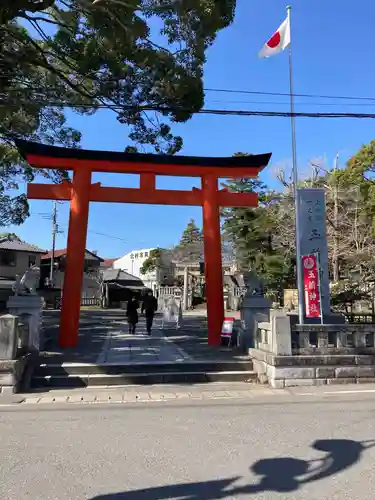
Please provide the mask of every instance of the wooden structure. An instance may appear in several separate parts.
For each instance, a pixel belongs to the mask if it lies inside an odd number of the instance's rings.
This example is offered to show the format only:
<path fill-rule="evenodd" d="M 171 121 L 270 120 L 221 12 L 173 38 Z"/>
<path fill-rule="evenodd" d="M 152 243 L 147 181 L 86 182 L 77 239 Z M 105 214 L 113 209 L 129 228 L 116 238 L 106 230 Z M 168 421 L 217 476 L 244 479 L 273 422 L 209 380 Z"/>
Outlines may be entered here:
<path fill-rule="evenodd" d="M 258 198 L 256 193 L 232 193 L 225 189 L 218 190 L 218 178 L 247 178 L 256 177 L 261 169 L 268 164 L 271 154 L 224 158 L 175 156 L 83 150 L 62 148 L 18 140 L 17 146 L 21 154 L 32 167 L 69 170 L 73 171 L 72 182 L 66 181 L 59 185 L 49 184 L 29 184 L 27 190 L 28 199 L 63 200 L 70 201 L 70 215 L 67 248 L 67 263 L 64 283 L 59 342 L 62 347 L 73 347 L 77 344 L 78 336 L 82 279 L 90 202 L 104 202 L 199 206 L 203 207 L 203 223 L 205 267 L 209 344 L 216 345 L 220 343 L 220 334 L 224 314 L 220 227 L 220 207 L 246 206 L 251 207 L 257 206 Z M 92 172 L 104 172 L 140 174 L 140 188 L 102 187 L 100 183 L 92 183 Z M 201 177 L 202 189 L 194 188 L 189 191 L 183 191 L 156 189 L 156 175 Z"/>

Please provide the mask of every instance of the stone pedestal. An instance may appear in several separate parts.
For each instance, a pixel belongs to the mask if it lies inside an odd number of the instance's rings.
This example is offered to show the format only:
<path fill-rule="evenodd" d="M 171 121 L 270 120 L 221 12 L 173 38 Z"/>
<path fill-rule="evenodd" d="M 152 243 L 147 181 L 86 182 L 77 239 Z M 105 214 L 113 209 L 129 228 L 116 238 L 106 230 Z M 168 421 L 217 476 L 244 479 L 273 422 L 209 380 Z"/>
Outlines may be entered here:
<path fill-rule="evenodd" d="M 244 275 L 244 280 L 247 287 L 247 291 L 244 297 L 240 308 L 241 314 L 241 320 L 245 331 L 240 339 L 240 348 L 246 351 L 250 348 L 254 347 L 254 339 L 258 321 L 259 322 L 265 322 L 269 321 L 272 304 L 271 300 L 264 297 L 263 287 L 261 282 L 254 273 L 251 272 Z"/>
<path fill-rule="evenodd" d="M 250 348 L 254 347 L 254 340 L 258 322 L 268 322 L 270 319 L 270 312 L 272 303 L 269 299 L 262 297 L 253 298 L 245 296 L 241 306 L 241 319 L 244 325 L 245 332 L 242 339 L 240 341 L 241 348 L 247 350 Z"/>
<path fill-rule="evenodd" d="M 10 313 L 19 317 L 19 320 L 28 326 L 27 338 L 22 339 L 22 347 L 29 351 L 38 351 L 43 348 L 42 329 L 42 321 L 43 299 L 42 297 L 35 295 L 18 295 L 16 296 L 11 296 L 8 301 L 7 306 Z"/>
<path fill-rule="evenodd" d="M 331 312 L 328 314 L 323 314 L 323 320 L 324 324 L 330 325 L 334 325 L 345 324 L 345 316 L 342 314 Z M 292 327 L 299 324 L 299 318 L 297 312 L 289 312 L 286 314 L 290 317 L 291 325 Z M 322 323 L 320 318 L 308 318 L 304 317 L 304 324 L 318 325 Z"/>

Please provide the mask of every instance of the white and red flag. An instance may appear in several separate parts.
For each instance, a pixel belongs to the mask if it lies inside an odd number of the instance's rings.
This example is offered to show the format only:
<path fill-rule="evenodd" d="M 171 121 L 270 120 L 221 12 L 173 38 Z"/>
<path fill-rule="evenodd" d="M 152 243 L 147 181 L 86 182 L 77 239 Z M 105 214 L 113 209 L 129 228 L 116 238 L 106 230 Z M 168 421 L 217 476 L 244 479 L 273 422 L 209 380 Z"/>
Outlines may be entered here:
<path fill-rule="evenodd" d="M 278 29 L 273 35 L 265 44 L 262 49 L 259 53 L 259 58 L 265 58 L 270 57 L 279 53 L 285 50 L 290 45 L 291 41 L 290 19 L 288 14 L 288 16 Z"/>

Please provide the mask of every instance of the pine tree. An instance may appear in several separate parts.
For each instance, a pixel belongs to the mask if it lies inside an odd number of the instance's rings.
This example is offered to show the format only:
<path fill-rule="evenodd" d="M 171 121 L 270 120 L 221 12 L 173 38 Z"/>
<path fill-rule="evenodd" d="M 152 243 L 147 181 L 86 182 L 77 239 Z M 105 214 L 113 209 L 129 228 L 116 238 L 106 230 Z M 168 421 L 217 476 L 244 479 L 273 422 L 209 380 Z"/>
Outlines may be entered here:
<path fill-rule="evenodd" d="M 171 259 L 179 262 L 195 262 L 203 259 L 203 235 L 201 229 L 196 224 L 194 219 L 191 218 L 181 236 L 179 244 L 169 250 L 170 256 Z"/>
<path fill-rule="evenodd" d="M 260 257 L 259 253 L 264 256 L 272 252 L 272 224 L 264 207 L 267 203 L 268 196 L 267 187 L 264 183 L 257 179 L 237 179 L 227 183 L 225 186 L 230 192 L 245 193 L 257 192 L 259 197 L 259 206 L 255 208 L 240 207 L 236 207 L 225 209 L 222 214 L 224 219 L 223 230 L 228 240 L 234 244 L 236 251 L 236 255 L 241 267 L 247 269 L 256 267 L 257 262 Z"/>
<path fill-rule="evenodd" d="M 258 207 L 253 208 L 243 207 L 235 207 L 222 210 L 223 224 L 223 231 L 226 239 L 232 243 L 236 254 L 236 258 L 242 270 L 254 270 L 263 280 L 266 288 L 280 289 L 285 277 L 290 273 L 290 263 L 285 258 L 283 253 L 275 249 L 273 243 L 273 233 L 275 229 L 275 221 L 272 217 L 272 211 L 268 209 L 277 201 L 277 195 L 273 192 L 259 179 L 243 178 L 229 181 L 225 186 L 230 192 L 245 193 L 250 193 L 254 192 L 258 194 Z M 237 153 L 233 156 L 243 156 L 243 153 Z"/>
<path fill-rule="evenodd" d="M 187 226 L 183 232 L 180 241 L 179 246 L 181 247 L 185 247 L 191 245 L 198 244 L 196 243 L 201 243 L 203 239 L 202 235 L 202 231 L 200 229 L 196 224 L 194 219 L 192 219 L 188 222 Z"/>

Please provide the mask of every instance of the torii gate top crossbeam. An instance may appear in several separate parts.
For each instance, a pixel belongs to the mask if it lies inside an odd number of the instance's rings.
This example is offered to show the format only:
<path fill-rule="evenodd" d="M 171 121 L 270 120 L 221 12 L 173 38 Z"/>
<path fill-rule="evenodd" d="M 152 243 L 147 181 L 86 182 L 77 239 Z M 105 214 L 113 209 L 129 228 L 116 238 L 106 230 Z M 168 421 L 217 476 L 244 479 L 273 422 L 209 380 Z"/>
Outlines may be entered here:
<path fill-rule="evenodd" d="M 257 155 L 230 157 L 204 157 L 163 155 L 115 152 L 65 148 L 46 145 L 16 139 L 16 144 L 21 154 L 32 167 L 71 170 L 77 169 L 86 170 L 93 172 L 128 173 L 136 174 L 141 173 L 152 173 L 156 175 L 181 176 L 201 177 L 208 174 L 212 174 L 218 177 L 227 178 L 256 177 L 263 168 L 269 164 L 271 153 Z"/>

